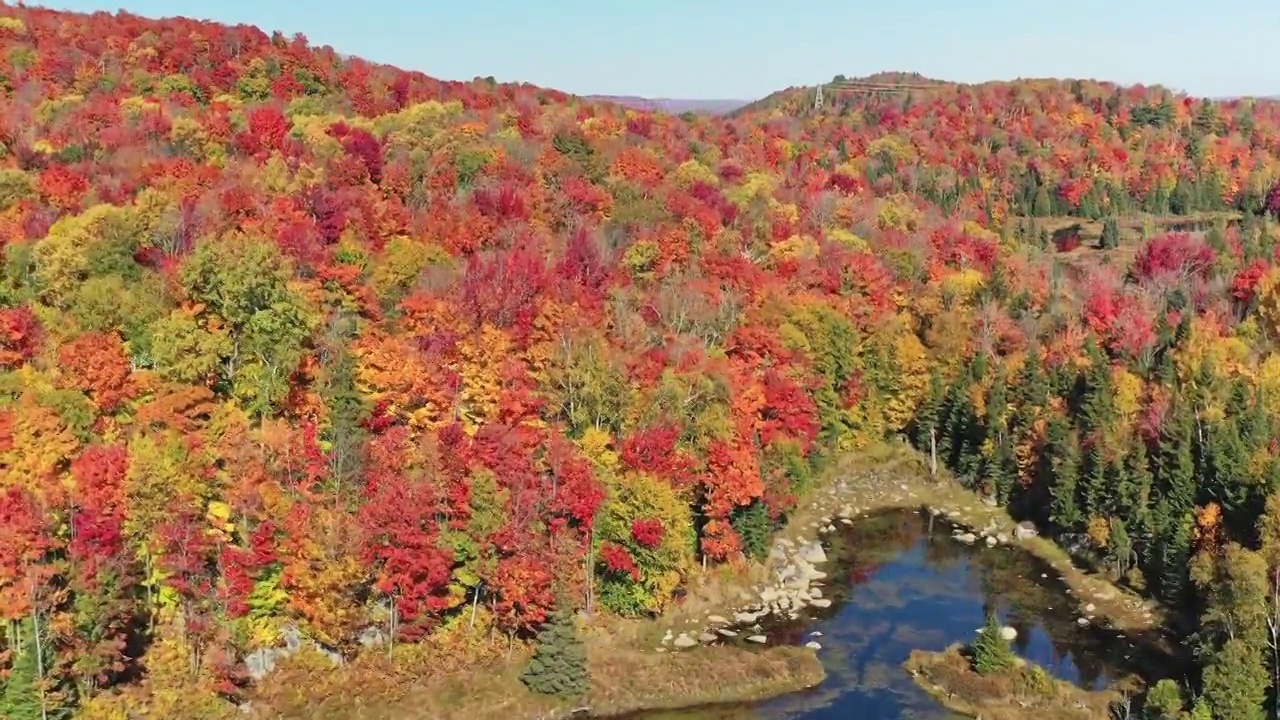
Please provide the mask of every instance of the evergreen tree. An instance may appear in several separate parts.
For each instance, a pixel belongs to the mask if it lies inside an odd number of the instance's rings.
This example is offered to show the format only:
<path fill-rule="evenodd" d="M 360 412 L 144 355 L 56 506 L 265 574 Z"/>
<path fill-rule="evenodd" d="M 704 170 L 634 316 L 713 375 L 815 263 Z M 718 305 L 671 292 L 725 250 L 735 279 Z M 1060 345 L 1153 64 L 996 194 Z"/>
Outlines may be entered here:
<path fill-rule="evenodd" d="M 997 616 L 994 612 L 988 614 L 986 623 L 977 636 L 971 648 L 973 668 L 980 675 L 990 675 L 1007 671 L 1015 665 L 1015 657 L 1008 640 L 1004 638 Z"/>
<path fill-rule="evenodd" d="M 1182 603 L 1186 592 L 1191 551 L 1192 528 L 1194 524 L 1194 516 L 1189 512 L 1180 516 L 1174 515 L 1170 526 L 1160 534 L 1158 559 L 1160 566 L 1160 592 L 1171 605 Z"/>
<path fill-rule="evenodd" d="M 983 469 L 983 483 L 992 494 L 1001 502 L 1007 502 L 1017 471 L 1012 444 L 1012 439 L 1004 417 L 1008 403 L 1006 392 L 1008 382 L 1002 368 L 991 387 L 986 404 L 987 414 L 984 425 L 985 441 L 991 442 L 995 448 L 990 457 L 985 458 Z"/>
<path fill-rule="evenodd" d="M 1118 498 L 1118 502 L 1127 519 L 1127 527 L 1132 538 L 1134 550 L 1141 550 L 1152 543 L 1154 526 L 1153 511 L 1153 477 L 1151 473 L 1148 456 L 1144 442 L 1139 441 L 1134 443 L 1126 458 L 1126 468 L 1129 481 L 1129 491 Z"/>
<path fill-rule="evenodd" d="M 1085 521 L 1078 502 L 1078 483 L 1081 463 L 1078 446 L 1066 420 L 1055 416 L 1050 422 L 1047 431 L 1049 445 L 1055 458 L 1054 467 L 1054 479 L 1051 488 L 1050 520 L 1059 527 L 1067 531 L 1079 529 Z"/>
<path fill-rule="evenodd" d="M 363 397 L 356 385 L 356 360 L 348 348 L 354 336 L 354 323 L 341 316 L 334 320 L 321 352 L 321 380 L 319 393 L 328 411 L 326 424 L 320 436 L 329 446 L 330 468 L 334 494 L 346 500 L 355 499 L 344 496 L 358 491 L 357 479 L 363 466 L 363 449 L 367 434 L 361 424 L 368 414 Z"/>
<path fill-rule="evenodd" d="M 1037 188 L 1033 201 L 1032 212 L 1033 216 L 1038 217 L 1046 217 L 1052 215 L 1052 203 L 1048 191 L 1042 186 Z"/>
<path fill-rule="evenodd" d="M 938 367 L 934 366 L 931 370 L 927 394 L 917 410 L 914 425 L 914 432 L 912 438 L 917 448 L 926 453 L 929 451 L 931 432 L 938 430 L 939 419 L 946 390 Z M 939 452 L 941 453 L 941 437 L 939 437 Z"/>
<path fill-rule="evenodd" d="M 1197 491 L 1197 483 L 1195 461 L 1193 453 L 1194 433 L 1194 420 L 1185 403 L 1175 403 L 1162 426 L 1157 451 L 1157 483 L 1164 497 L 1168 499 L 1172 517 L 1180 517 L 1194 508 Z"/>
<path fill-rule="evenodd" d="M 585 647 L 577 635 L 573 617 L 570 611 L 559 611 L 551 617 L 538 634 L 536 651 L 521 677 L 526 686 L 536 693 L 566 698 L 580 697 L 588 691 L 590 684 Z"/>
<path fill-rule="evenodd" d="M 1104 223 L 1100 244 L 1101 249 L 1114 249 L 1119 247 L 1120 239 L 1120 235 L 1118 222 L 1115 217 L 1107 217 Z"/>

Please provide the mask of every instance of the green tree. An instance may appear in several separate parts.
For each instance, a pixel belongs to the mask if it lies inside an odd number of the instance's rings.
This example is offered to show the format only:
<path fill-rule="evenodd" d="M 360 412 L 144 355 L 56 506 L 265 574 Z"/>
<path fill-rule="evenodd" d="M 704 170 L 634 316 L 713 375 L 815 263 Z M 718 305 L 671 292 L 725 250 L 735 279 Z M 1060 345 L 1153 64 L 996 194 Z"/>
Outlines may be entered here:
<path fill-rule="evenodd" d="M 582 697 L 589 689 L 590 683 L 585 647 L 577 635 L 573 617 L 569 611 L 560 611 L 553 615 L 539 632 L 536 651 L 521 677 L 526 686 L 536 693 L 566 698 Z"/>
<path fill-rule="evenodd" d="M 1079 448 L 1074 436 L 1070 431 L 1069 422 L 1056 414 L 1050 420 L 1047 431 L 1049 450 L 1052 454 L 1053 460 L 1050 464 L 1052 477 L 1051 500 L 1049 511 L 1049 518 L 1053 523 L 1066 530 L 1075 530 L 1083 525 L 1084 517 L 1078 503 L 1078 486 L 1081 463 Z"/>
<path fill-rule="evenodd" d="M 1045 187 L 1042 186 L 1037 188 L 1033 199 L 1032 214 L 1036 217 L 1046 217 L 1052 214 L 1052 205 L 1050 197 Z"/>
<path fill-rule="evenodd" d="M 1149 720 L 1178 720 L 1182 717 L 1184 702 L 1180 686 L 1175 681 L 1166 678 L 1159 681 L 1148 691 L 1144 706 L 1144 716 Z"/>
<path fill-rule="evenodd" d="M 1107 217 L 1104 224 L 1100 242 L 1101 249 L 1113 249 L 1119 247 L 1120 235 L 1118 222 L 1115 217 Z"/>
<path fill-rule="evenodd" d="M 972 661 L 974 670 L 981 675 L 990 675 L 1007 671 L 1015 665 L 1015 656 L 1008 641 L 1004 637 L 996 613 L 988 613 L 986 623 L 972 645 Z"/>
<path fill-rule="evenodd" d="M 1267 629 L 1267 643 L 1271 652 L 1272 687 L 1280 693 L 1280 493 L 1274 493 L 1267 498 L 1265 511 L 1258 521 L 1258 533 L 1260 541 L 1260 554 L 1266 565 L 1267 587 L 1265 605 Z M 1280 713 L 1280 702 L 1276 702 L 1277 712 Z"/>
<path fill-rule="evenodd" d="M 321 367 L 319 393 L 328 411 L 326 424 L 322 430 L 322 438 L 329 446 L 331 476 L 335 496 L 354 499 L 357 489 L 356 481 L 363 466 L 362 452 L 367 434 L 361 424 L 367 416 L 365 402 L 356 385 L 356 362 L 347 346 L 354 334 L 354 322 L 349 318 L 340 316 L 333 319 L 320 352 Z"/>
<path fill-rule="evenodd" d="M 237 233 L 201 243 L 181 268 L 181 282 L 189 298 L 201 303 L 226 323 L 232 350 L 226 356 L 225 378 L 230 381 L 233 394 L 245 402 L 247 409 L 259 416 L 268 415 L 287 396 L 289 379 L 303 356 L 313 323 L 301 300 L 287 285 L 294 271 L 275 245 Z"/>
<path fill-rule="evenodd" d="M 1200 639 L 1208 660 L 1203 676 L 1203 694 L 1218 720 L 1261 720 L 1264 716 L 1263 706 L 1269 681 L 1264 654 L 1267 643 L 1267 564 L 1263 555 L 1231 542 L 1220 555 L 1199 554 L 1193 563 L 1190 575 L 1206 594 L 1205 609 L 1201 617 Z"/>
<path fill-rule="evenodd" d="M 1268 681 L 1261 647 L 1240 638 L 1234 638 L 1227 641 L 1219 651 L 1214 654 L 1203 675 L 1203 696 L 1213 713 L 1214 720 L 1263 720 L 1265 716 L 1264 706 Z"/>

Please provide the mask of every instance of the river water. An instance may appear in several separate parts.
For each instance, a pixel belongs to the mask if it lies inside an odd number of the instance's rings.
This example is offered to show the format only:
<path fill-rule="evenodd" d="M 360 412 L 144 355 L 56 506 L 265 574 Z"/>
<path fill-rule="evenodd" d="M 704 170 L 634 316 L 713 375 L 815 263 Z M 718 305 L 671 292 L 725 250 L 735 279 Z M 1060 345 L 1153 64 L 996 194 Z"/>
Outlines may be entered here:
<path fill-rule="evenodd" d="M 952 525 L 921 512 L 893 511 L 864 518 L 826 538 L 827 554 L 825 596 L 833 599 L 832 606 L 784 626 L 766 627 L 771 644 L 800 644 L 817 639 L 828 678 L 811 690 L 747 706 L 724 706 L 634 715 L 628 720 L 880 720 L 954 718 L 913 683 L 901 666 L 913 649 L 942 650 L 951 643 L 971 641 L 990 608 L 1019 633 L 1012 646 L 1019 655 L 1042 665 L 1055 676 L 1088 687 L 1100 688 L 1133 673 L 1153 677 L 1153 668 L 1172 668 L 1172 659 L 1159 654 L 1152 638 L 1126 636 L 1095 622 L 1080 626 L 1081 604 L 1047 564 L 1015 546 L 966 545 L 952 539 Z"/>

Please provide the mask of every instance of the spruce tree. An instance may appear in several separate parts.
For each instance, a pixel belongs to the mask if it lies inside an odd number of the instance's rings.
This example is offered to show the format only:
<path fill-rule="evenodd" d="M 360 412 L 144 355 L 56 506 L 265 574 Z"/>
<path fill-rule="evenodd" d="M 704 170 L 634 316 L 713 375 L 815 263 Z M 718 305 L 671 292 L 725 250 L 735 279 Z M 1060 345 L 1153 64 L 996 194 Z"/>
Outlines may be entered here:
<path fill-rule="evenodd" d="M 989 613 L 984 627 L 978 634 L 971 648 L 973 668 L 978 674 L 986 676 L 1010 670 L 1015 665 L 1015 657 L 1008 640 L 1004 638 L 997 616 L 993 613 Z"/>
<path fill-rule="evenodd" d="M 580 697 L 588 691 L 590 684 L 585 647 L 578 637 L 571 611 L 559 611 L 551 617 L 538 634 L 537 648 L 521 677 L 526 686 L 536 693 L 566 698 Z"/>
<path fill-rule="evenodd" d="M 1054 456 L 1054 474 L 1049 512 L 1049 519 L 1060 528 L 1067 531 L 1074 531 L 1083 526 L 1084 518 L 1079 506 L 1078 495 L 1078 485 L 1081 462 L 1078 444 L 1066 420 L 1055 415 L 1050 421 L 1048 428 L 1048 440 Z"/>

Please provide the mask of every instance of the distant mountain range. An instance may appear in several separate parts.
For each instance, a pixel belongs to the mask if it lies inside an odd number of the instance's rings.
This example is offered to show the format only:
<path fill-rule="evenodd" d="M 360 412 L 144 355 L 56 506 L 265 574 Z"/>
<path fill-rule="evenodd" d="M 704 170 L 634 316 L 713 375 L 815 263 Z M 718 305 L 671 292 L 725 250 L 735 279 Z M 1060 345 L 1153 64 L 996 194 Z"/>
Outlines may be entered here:
<path fill-rule="evenodd" d="M 610 102 L 632 108 L 644 110 L 658 110 L 677 114 L 687 112 L 703 113 L 715 115 L 726 114 L 749 104 L 752 100 L 724 99 L 690 99 L 646 98 L 634 96 L 602 95 L 587 95 L 586 99 L 597 101 Z"/>

